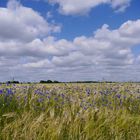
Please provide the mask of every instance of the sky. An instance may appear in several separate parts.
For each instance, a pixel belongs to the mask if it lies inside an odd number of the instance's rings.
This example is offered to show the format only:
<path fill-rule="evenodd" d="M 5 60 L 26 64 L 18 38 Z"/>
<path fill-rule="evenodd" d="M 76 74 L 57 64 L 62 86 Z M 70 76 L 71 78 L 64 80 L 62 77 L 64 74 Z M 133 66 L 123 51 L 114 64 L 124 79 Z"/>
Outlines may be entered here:
<path fill-rule="evenodd" d="M 62 81 L 89 81 L 94 80 L 125 81 L 140 81 L 140 7 L 140 0 L 0 0 L 0 81 L 5 81 L 14 79 L 21 81 L 32 81 L 49 80 L 47 79 Z"/>

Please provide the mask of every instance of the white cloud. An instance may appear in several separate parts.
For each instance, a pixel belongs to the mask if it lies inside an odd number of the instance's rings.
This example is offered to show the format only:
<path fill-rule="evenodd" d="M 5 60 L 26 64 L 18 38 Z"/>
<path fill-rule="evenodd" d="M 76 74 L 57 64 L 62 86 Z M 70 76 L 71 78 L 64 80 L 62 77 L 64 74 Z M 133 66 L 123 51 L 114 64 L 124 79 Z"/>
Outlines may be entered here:
<path fill-rule="evenodd" d="M 140 54 L 138 57 L 137 55 L 136 62 L 139 66 L 140 62 Z"/>
<path fill-rule="evenodd" d="M 89 37 L 81 36 L 82 37 L 77 37 L 72 41 L 68 41 L 63 39 L 61 40 L 56 40 L 52 37 L 50 37 L 43 42 L 46 47 L 47 53 L 53 56 L 50 60 L 51 64 L 55 67 L 51 68 L 53 74 L 55 71 L 59 71 L 60 73 L 67 74 L 71 72 L 69 71 L 74 71 L 70 73 L 78 73 L 72 78 L 76 79 L 79 74 L 79 78 L 82 77 L 86 79 L 85 75 L 89 75 L 85 72 L 88 68 L 87 72 L 91 74 L 96 71 L 96 75 L 94 75 L 94 76 L 99 78 L 102 74 L 102 77 L 110 78 L 111 79 L 114 74 L 114 72 L 116 72 L 116 76 L 115 74 L 116 79 L 127 78 L 127 77 L 122 75 L 128 75 L 128 79 L 131 78 L 135 78 L 134 73 L 131 74 L 129 73 L 132 68 L 132 73 L 134 67 L 137 68 L 135 62 L 137 58 L 136 57 L 132 52 L 132 48 L 136 45 L 140 44 L 140 38 L 136 37 L 138 35 L 140 26 L 137 26 L 137 30 L 132 26 L 140 25 L 140 24 L 138 24 L 140 20 L 135 20 L 137 21 L 129 21 L 120 26 L 121 27 L 115 30 L 110 30 L 108 26 L 109 25 L 103 25 L 103 27 L 99 29 L 95 32 L 93 36 Z M 71 79 L 68 75 L 67 78 Z M 43 66 L 39 67 L 43 69 Z M 56 77 L 60 77 L 57 75 L 56 73 Z M 126 28 L 126 24 L 127 26 L 127 31 Z M 132 24 L 127 24 L 130 23 Z M 87 77 L 90 78 L 92 77 Z"/>
<path fill-rule="evenodd" d="M 110 30 L 108 29 L 108 25 L 103 25 L 101 29 L 98 29 L 95 33 L 95 38 L 100 40 L 106 40 L 104 41 L 109 40 L 107 41 L 113 44 L 111 45 L 115 44 L 113 45 L 123 47 L 128 47 L 135 46 L 135 44 L 139 44 L 140 40 L 139 36 L 140 32 L 140 21 L 139 19 L 135 21 L 128 21 L 121 25 L 119 29 L 115 30 Z"/>
<path fill-rule="evenodd" d="M 57 39 L 50 34 L 55 31 L 52 28 L 53 25 L 47 22 L 40 14 L 36 12 L 32 9 L 24 7 L 15 1 L 10 2 L 12 3 L 8 3 L 8 8 L 0 8 L 0 28 L 3 29 L 0 33 L 0 80 L 3 80 L 13 76 L 18 79 L 23 80 L 30 80 L 51 79 L 64 81 L 81 80 L 96 80 L 104 78 L 111 80 L 129 80 L 133 78 L 133 81 L 138 76 L 139 72 L 140 56 L 136 57 L 133 53 L 132 48 L 136 46 L 140 45 L 140 19 L 133 21 L 128 21 L 123 24 L 117 29 L 111 30 L 108 25 L 104 25 L 96 31 L 95 31 L 93 35 L 89 37 L 83 36 L 76 37 L 71 41 L 64 39 Z M 35 32 L 31 32 L 31 29 L 35 30 Z M 44 35 L 40 38 L 40 34 Z"/>
<path fill-rule="evenodd" d="M 99 5 L 103 4 L 107 4 L 111 5 L 112 8 L 116 10 L 115 11 L 121 12 L 125 10 L 130 4 L 131 0 L 49 0 L 50 3 L 55 3 L 59 4 L 59 9 L 60 13 L 64 14 L 65 15 L 72 15 L 79 14 L 81 15 L 86 14 L 93 8 Z"/>
<path fill-rule="evenodd" d="M 116 12 L 121 12 L 125 11 L 125 10 L 130 4 L 131 0 L 111 0 L 111 5 L 113 9 L 116 9 Z"/>
<path fill-rule="evenodd" d="M 41 60 L 37 62 L 30 62 L 22 65 L 23 67 L 28 68 L 43 68 L 41 67 L 49 68 L 53 68 L 53 66 L 49 60 L 47 59 L 43 59 L 45 60 Z"/>
<path fill-rule="evenodd" d="M 38 37 L 44 37 L 49 34 L 53 32 L 59 32 L 60 30 L 60 26 L 54 25 L 49 23 L 37 12 L 30 8 L 25 7 L 23 6 L 18 2 L 14 0 L 10 0 L 7 5 L 7 8 L 0 8 L 0 40 L 4 41 L 11 40 L 15 40 L 20 41 L 29 42 Z"/>
<path fill-rule="evenodd" d="M 51 11 L 48 11 L 46 15 L 47 19 L 53 18 L 53 13 L 52 15 Z"/>

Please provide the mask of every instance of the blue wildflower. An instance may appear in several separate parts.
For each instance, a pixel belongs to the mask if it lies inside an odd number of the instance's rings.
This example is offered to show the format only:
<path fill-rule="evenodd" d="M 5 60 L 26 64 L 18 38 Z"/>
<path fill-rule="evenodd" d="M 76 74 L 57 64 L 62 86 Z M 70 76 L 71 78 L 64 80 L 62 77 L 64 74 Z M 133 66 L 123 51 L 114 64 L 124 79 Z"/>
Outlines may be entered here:
<path fill-rule="evenodd" d="M 9 95 L 13 94 L 13 93 L 12 89 L 7 89 L 7 94 Z"/>
<path fill-rule="evenodd" d="M 44 101 L 44 99 L 43 98 L 39 98 L 38 101 L 39 103 L 40 101 L 40 103 Z"/>
<path fill-rule="evenodd" d="M 58 101 L 58 98 L 56 97 L 53 99 L 56 101 Z"/>
<path fill-rule="evenodd" d="M 119 94 L 116 95 L 117 98 L 121 98 L 121 95 Z"/>
<path fill-rule="evenodd" d="M 3 90 L 0 90 L 0 94 L 3 94 Z"/>

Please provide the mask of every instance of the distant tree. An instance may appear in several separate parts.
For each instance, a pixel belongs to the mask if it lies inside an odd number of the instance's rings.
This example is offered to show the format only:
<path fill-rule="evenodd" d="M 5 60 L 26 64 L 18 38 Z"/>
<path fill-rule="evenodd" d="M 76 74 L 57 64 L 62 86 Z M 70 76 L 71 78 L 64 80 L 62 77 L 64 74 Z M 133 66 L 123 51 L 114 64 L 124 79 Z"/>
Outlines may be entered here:
<path fill-rule="evenodd" d="M 47 81 L 41 80 L 40 83 L 47 83 Z"/>
<path fill-rule="evenodd" d="M 17 81 L 12 81 L 12 83 L 19 84 L 21 82 Z"/>
<path fill-rule="evenodd" d="M 53 83 L 59 83 L 59 81 L 55 81 L 57 80 L 53 81 Z"/>
<path fill-rule="evenodd" d="M 40 83 L 54 83 L 50 80 L 46 80 L 48 81 L 42 80 L 41 79 Z"/>
<path fill-rule="evenodd" d="M 54 83 L 50 80 L 47 80 L 47 83 Z"/>
<path fill-rule="evenodd" d="M 12 84 L 12 83 L 15 84 L 19 84 L 21 82 L 17 81 L 8 81 L 5 83 Z"/>
<path fill-rule="evenodd" d="M 42 80 L 41 79 L 40 83 L 46 83 L 46 81 Z"/>

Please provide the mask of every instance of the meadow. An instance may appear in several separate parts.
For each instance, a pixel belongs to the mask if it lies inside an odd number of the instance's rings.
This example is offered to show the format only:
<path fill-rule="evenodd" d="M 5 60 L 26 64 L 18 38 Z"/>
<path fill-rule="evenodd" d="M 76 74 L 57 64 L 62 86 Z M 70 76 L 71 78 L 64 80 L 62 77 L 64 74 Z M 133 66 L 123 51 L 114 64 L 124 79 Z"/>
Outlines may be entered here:
<path fill-rule="evenodd" d="M 99 83 L 83 84 L 85 83 L 77 84 L 68 84 L 63 83 L 59 84 L 1 84 L 0 87 L 0 140 L 140 140 L 140 83 Z"/>

